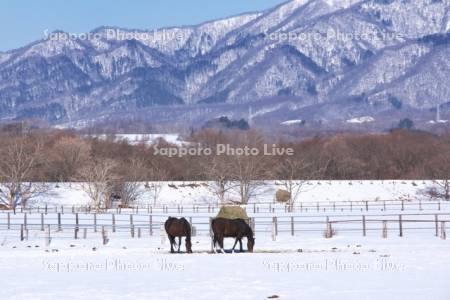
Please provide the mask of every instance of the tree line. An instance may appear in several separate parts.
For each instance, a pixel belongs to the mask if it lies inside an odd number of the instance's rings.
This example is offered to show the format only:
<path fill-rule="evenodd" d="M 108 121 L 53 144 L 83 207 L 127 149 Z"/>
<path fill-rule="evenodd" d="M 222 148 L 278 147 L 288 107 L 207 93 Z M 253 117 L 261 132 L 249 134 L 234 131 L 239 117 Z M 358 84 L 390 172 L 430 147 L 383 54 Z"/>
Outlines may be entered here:
<path fill-rule="evenodd" d="M 143 142 L 133 145 L 125 140 L 117 141 L 113 135 L 101 138 L 85 135 L 72 131 L 48 129 L 44 130 L 12 124 L 0 128 L 0 201 L 6 206 L 26 205 L 27 200 L 46 191 L 48 182 L 79 182 L 96 207 L 108 206 L 113 196 L 128 204 L 140 196 L 139 184 L 144 183 L 156 199 L 161 187 L 157 182 L 168 181 L 210 181 L 210 188 L 221 202 L 229 200 L 227 194 L 232 190 L 239 195 L 238 201 L 246 203 L 256 192 L 257 188 L 267 180 L 277 180 L 294 197 L 302 188 L 303 183 L 308 180 L 335 180 L 370 179 L 375 180 L 398 179 L 448 179 L 450 171 L 450 135 L 439 136 L 421 132 L 399 130 L 384 134 L 345 134 L 301 140 L 275 140 L 255 130 L 239 131 L 226 131 L 214 129 L 206 129 L 185 138 L 185 142 L 177 147 L 159 138 L 151 144 Z M 202 155 L 190 155 L 170 157 L 155 154 L 155 143 L 159 148 L 196 147 L 208 147 L 214 150 L 219 143 L 234 147 L 253 147 L 261 150 L 258 155 Z M 293 155 L 265 155 L 263 150 L 267 145 L 293 149 Z"/>

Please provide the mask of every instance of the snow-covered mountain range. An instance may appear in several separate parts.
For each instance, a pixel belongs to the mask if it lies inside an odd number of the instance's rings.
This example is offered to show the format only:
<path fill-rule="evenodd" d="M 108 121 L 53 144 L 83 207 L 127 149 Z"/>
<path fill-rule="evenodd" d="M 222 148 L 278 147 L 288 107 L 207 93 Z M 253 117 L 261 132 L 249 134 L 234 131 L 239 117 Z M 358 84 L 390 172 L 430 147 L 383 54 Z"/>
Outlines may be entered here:
<path fill-rule="evenodd" d="M 234 117 L 251 113 L 255 120 L 276 120 L 277 124 L 290 119 L 326 122 L 336 120 L 347 120 L 364 116 L 384 116 L 429 112 L 439 104 L 443 114 L 450 105 L 450 0 L 309 0 L 293 0 L 263 12 L 245 14 L 192 26 L 168 28 L 152 31 L 102 27 L 87 34 L 74 36 L 63 32 L 48 33 L 45 38 L 22 48 L 0 53 L 0 119 L 5 120 L 31 118 L 40 118 L 54 124 L 74 124 L 99 119 L 141 117 L 163 122 L 168 121 L 193 122 L 224 114 Z"/>

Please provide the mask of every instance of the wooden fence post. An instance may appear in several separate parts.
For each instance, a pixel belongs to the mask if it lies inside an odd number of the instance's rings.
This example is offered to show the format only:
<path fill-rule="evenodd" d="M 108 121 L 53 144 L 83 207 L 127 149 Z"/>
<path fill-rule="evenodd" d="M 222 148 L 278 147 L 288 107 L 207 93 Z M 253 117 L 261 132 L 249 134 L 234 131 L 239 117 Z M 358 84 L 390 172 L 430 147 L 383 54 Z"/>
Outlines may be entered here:
<path fill-rule="evenodd" d="M 367 211 L 369 211 L 369 206 L 368 201 L 365 201 L 366 212 Z"/>
<path fill-rule="evenodd" d="M 51 234 L 50 225 L 47 225 L 46 235 L 45 242 L 45 246 L 49 247 L 48 246 L 50 245 L 51 241 Z"/>
<path fill-rule="evenodd" d="M 402 237 L 403 237 L 403 226 L 402 219 L 402 215 L 399 215 L 399 236 Z"/>
<path fill-rule="evenodd" d="M 74 229 L 74 239 L 78 239 L 78 233 L 79 229 L 77 224 Z"/>
<path fill-rule="evenodd" d="M 45 204 L 45 214 L 47 215 L 48 210 L 48 206 L 46 202 Z"/>
<path fill-rule="evenodd" d="M 24 220 L 23 221 L 24 229 L 27 229 L 27 213 L 24 213 Z"/>
<path fill-rule="evenodd" d="M 79 216 L 77 212 L 75 215 L 75 223 L 77 229 L 79 226 Z"/>
<path fill-rule="evenodd" d="M 438 223 L 439 225 L 438 221 L 439 223 L 438 219 L 438 215 L 436 213 L 435 215 L 435 236 L 438 237 L 439 235 L 439 231 L 438 226 L 439 228 Z"/>
<path fill-rule="evenodd" d="M 106 245 L 109 241 L 108 237 L 107 236 L 107 230 L 106 232 L 105 227 L 103 224 L 102 229 L 102 237 L 103 245 Z"/>
<path fill-rule="evenodd" d="M 94 232 L 97 232 L 97 213 L 94 213 L 94 221 L 93 219 L 94 223 Z"/>
<path fill-rule="evenodd" d="M 61 213 L 58 213 L 57 215 L 58 229 L 57 229 L 58 231 L 62 231 L 61 218 Z"/>
<path fill-rule="evenodd" d="M 130 228 L 131 237 L 134 238 L 135 235 L 134 224 L 132 224 L 131 223 Z"/>
<path fill-rule="evenodd" d="M 295 233 L 294 222 L 294 217 L 291 217 L 291 234 L 293 237 Z"/>
<path fill-rule="evenodd" d="M 138 227 L 138 237 L 140 240 L 141 236 L 141 227 Z"/>
<path fill-rule="evenodd" d="M 44 215 L 45 214 L 41 213 L 41 219 L 40 217 L 41 221 L 41 231 L 44 231 Z"/>
<path fill-rule="evenodd" d="M 112 216 L 112 232 L 115 233 L 116 231 L 116 226 L 115 215 L 114 213 L 110 216 Z"/>
<path fill-rule="evenodd" d="M 331 222 L 330 223 L 329 218 L 327 215 L 326 220 L 326 229 L 325 238 L 332 238 L 333 236 L 333 232 Z"/>
<path fill-rule="evenodd" d="M 277 228 L 276 221 L 277 223 L 276 217 L 273 217 L 272 226 L 272 240 L 275 241 L 276 241 L 277 232 Z"/>
<path fill-rule="evenodd" d="M 7 228 L 9 231 L 10 227 L 10 212 L 8 212 L 7 215 Z"/>
<path fill-rule="evenodd" d="M 382 235 L 383 238 L 387 238 L 388 229 L 387 228 L 387 222 L 385 219 L 382 224 L 383 224 Z"/>
<path fill-rule="evenodd" d="M 401 200 L 401 211 L 404 211 L 404 200 Z"/>
<path fill-rule="evenodd" d="M 24 239 L 24 226 L 25 225 L 21 224 L 20 235 L 20 241 L 23 241 Z"/>
<path fill-rule="evenodd" d="M 444 239 L 445 241 L 446 237 L 446 223 L 445 221 L 441 221 L 441 239 Z"/>
<path fill-rule="evenodd" d="M 149 233 L 151 237 L 153 234 L 153 219 L 151 214 L 149 217 Z"/>
<path fill-rule="evenodd" d="M 87 228 L 83 228 L 83 239 L 86 239 L 87 237 Z"/>
<path fill-rule="evenodd" d="M 362 217 L 363 233 L 364 238 L 367 234 L 366 229 L 366 217 L 364 214 Z"/>

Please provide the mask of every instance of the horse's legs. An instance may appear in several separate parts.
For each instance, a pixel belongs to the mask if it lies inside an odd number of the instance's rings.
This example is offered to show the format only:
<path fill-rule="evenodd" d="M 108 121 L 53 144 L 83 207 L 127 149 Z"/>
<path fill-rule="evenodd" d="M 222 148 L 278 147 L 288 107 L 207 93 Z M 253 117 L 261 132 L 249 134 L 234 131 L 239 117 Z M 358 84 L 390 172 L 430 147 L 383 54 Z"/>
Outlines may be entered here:
<path fill-rule="evenodd" d="M 240 248 L 240 252 L 243 252 L 242 239 L 243 238 L 239 239 Z"/>
<path fill-rule="evenodd" d="M 220 248 L 220 253 L 224 253 L 224 237 L 225 236 L 221 235 L 218 237 L 218 241 Z"/>
<path fill-rule="evenodd" d="M 178 253 L 180 253 L 181 242 L 181 238 L 183 237 L 179 236 L 178 245 Z"/>
<path fill-rule="evenodd" d="M 236 237 L 235 242 L 232 248 L 232 252 L 234 252 L 236 246 L 238 241 L 240 241 L 238 237 L 237 239 Z"/>
<path fill-rule="evenodd" d="M 186 248 L 186 252 L 188 253 L 192 253 L 192 247 L 191 240 L 190 236 L 187 236 L 185 239 Z"/>
<path fill-rule="evenodd" d="M 214 233 L 213 238 L 213 250 L 216 254 L 217 252 L 217 248 L 216 250 L 218 240 L 216 235 Z"/>
<path fill-rule="evenodd" d="M 173 245 L 175 242 L 175 237 L 171 235 L 168 235 L 169 241 L 170 241 L 171 253 L 174 253 Z"/>

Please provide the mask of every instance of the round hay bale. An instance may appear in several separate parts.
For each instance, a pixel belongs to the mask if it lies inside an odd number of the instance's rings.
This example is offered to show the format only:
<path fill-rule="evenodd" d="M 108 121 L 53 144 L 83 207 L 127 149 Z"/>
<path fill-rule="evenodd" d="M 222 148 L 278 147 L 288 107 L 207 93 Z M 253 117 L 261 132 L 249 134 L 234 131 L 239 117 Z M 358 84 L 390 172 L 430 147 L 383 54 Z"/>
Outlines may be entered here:
<path fill-rule="evenodd" d="M 216 217 L 218 218 L 235 219 L 241 219 L 248 220 L 249 218 L 247 214 L 245 209 L 239 206 L 222 206 L 219 212 Z"/>
<path fill-rule="evenodd" d="M 291 199 L 291 195 L 289 191 L 284 190 L 280 189 L 278 189 L 275 196 L 276 196 L 276 198 L 277 202 L 281 202 L 285 203 L 289 201 Z"/>

